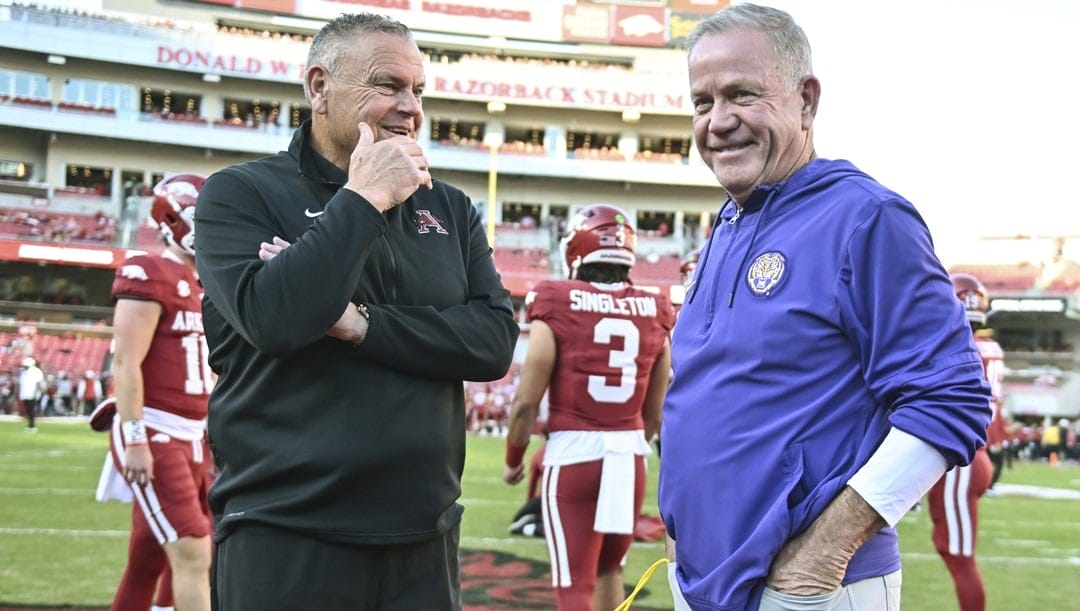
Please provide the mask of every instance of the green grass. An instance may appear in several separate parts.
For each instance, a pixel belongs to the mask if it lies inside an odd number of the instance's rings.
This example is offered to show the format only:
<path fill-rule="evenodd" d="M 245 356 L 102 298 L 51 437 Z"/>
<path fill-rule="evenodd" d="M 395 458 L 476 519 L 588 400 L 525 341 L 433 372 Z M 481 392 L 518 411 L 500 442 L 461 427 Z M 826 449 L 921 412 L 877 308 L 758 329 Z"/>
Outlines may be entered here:
<path fill-rule="evenodd" d="M 131 506 L 114 502 L 102 504 L 92 498 L 107 445 L 106 435 L 91 432 L 85 424 L 41 422 L 38 434 L 23 433 L 21 422 L 0 421 L 0 604 L 107 606 L 124 567 Z M 991 611 L 1041 610 L 1075 608 L 1080 600 L 1080 501 L 1001 496 L 981 501 L 979 555 Z M 462 528 L 462 548 L 500 551 L 546 563 L 546 548 L 541 539 L 509 536 L 505 527 L 524 499 L 524 484 L 512 488 L 502 482 L 503 439 L 470 436 L 462 502 L 467 507 Z M 918 611 L 953 611 L 957 609 L 951 579 L 931 545 L 929 518 L 926 510 L 908 514 L 899 526 L 904 562 L 903 608 Z M 1054 469 L 1044 464 L 1021 463 L 1003 475 L 1002 483 L 1039 485 L 1080 491 L 1080 469 L 1072 465 Z M 663 556 L 662 543 L 634 543 L 625 570 L 628 589 L 654 560 Z M 636 602 L 641 608 L 668 609 L 671 603 L 663 572 L 659 572 Z M 645 512 L 655 514 L 657 463 L 654 455 L 650 468 Z"/>

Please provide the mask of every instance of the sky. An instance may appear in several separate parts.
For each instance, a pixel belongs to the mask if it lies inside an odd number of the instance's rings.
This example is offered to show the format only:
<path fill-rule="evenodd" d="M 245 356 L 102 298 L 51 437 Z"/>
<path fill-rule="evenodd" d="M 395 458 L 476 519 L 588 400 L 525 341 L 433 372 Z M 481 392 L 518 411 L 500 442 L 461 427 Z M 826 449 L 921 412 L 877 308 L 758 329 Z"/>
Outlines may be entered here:
<path fill-rule="evenodd" d="M 819 157 L 847 159 L 912 202 L 929 225 L 939 256 L 947 262 L 975 262 L 969 252 L 980 251 L 979 260 L 994 255 L 986 248 L 995 244 L 978 238 L 1021 234 L 1039 236 L 1080 235 L 1080 194 L 1073 190 L 1073 177 L 1080 173 L 1080 112 L 1073 105 L 1080 105 L 1080 0 L 757 0 L 788 11 L 805 30 L 813 49 L 814 71 L 823 85 L 815 128 L 815 143 Z"/>

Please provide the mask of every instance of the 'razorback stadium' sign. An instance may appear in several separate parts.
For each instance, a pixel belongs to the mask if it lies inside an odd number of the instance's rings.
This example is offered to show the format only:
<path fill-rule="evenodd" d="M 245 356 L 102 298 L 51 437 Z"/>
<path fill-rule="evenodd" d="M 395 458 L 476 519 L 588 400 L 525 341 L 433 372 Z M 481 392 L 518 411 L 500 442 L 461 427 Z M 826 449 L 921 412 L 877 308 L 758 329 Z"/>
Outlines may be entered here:
<path fill-rule="evenodd" d="M 521 102 L 547 106 L 570 106 L 580 108 L 591 107 L 600 108 L 613 107 L 621 109 L 634 108 L 660 113 L 680 113 L 688 110 L 684 95 L 643 91 L 633 91 L 623 87 L 613 89 L 589 87 L 538 85 L 531 83 L 468 78 L 450 79 L 436 76 L 429 93 L 436 97 Z"/>

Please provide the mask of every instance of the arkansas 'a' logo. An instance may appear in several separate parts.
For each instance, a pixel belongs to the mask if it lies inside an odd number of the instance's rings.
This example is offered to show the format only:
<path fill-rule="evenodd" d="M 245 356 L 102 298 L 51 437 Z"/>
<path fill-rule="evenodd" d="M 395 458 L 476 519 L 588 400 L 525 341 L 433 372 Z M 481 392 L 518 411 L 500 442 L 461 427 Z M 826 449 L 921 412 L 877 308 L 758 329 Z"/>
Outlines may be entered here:
<path fill-rule="evenodd" d="M 448 235 L 448 232 L 443 225 L 443 222 L 428 210 L 417 210 L 415 222 L 419 234 L 427 234 L 433 231 L 440 234 Z"/>

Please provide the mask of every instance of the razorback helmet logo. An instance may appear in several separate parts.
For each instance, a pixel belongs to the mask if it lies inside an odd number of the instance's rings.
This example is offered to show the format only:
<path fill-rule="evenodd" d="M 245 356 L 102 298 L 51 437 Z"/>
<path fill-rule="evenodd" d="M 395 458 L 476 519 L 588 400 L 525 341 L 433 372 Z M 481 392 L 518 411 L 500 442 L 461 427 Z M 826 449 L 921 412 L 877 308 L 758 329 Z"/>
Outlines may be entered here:
<path fill-rule="evenodd" d="M 187 253 L 194 256 L 194 212 L 197 199 L 206 179 L 202 175 L 190 173 L 168 175 L 153 188 L 154 197 L 151 207 L 151 218 L 153 225 L 157 228 L 168 244 L 177 246 Z"/>
<path fill-rule="evenodd" d="M 593 204 L 584 208 L 571 219 L 568 229 L 560 244 L 567 267 L 569 278 L 576 278 L 578 270 L 583 264 L 600 263 L 632 267 L 636 261 L 636 232 L 629 222 L 626 213 L 617 207 L 605 204 Z"/>

